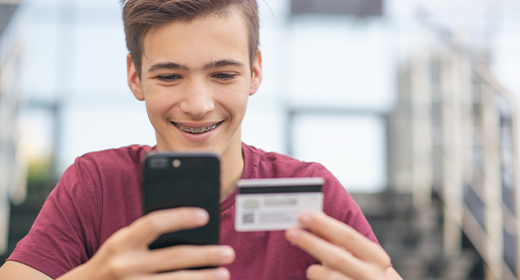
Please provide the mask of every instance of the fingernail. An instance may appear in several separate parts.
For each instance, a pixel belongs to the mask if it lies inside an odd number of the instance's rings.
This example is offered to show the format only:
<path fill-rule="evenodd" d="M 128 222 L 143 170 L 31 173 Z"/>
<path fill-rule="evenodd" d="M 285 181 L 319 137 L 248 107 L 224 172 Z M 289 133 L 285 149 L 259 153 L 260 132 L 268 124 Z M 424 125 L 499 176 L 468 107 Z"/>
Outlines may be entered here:
<path fill-rule="evenodd" d="M 305 213 L 301 215 L 301 221 L 303 225 L 308 225 L 312 222 L 312 218 L 313 219 L 311 215 L 307 213 Z"/>
<path fill-rule="evenodd" d="M 298 230 L 296 229 L 290 229 L 288 233 L 291 240 L 297 239 L 298 238 L 300 234 Z"/>
<path fill-rule="evenodd" d="M 208 213 L 204 210 L 200 209 L 196 209 L 198 210 L 195 210 L 195 219 L 196 217 L 197 221 L 199 221 L 201 222 L 206 220 L 208 216 Z"/>
<path fill-rule="evenodd" d="M 227 269 L 223 268 L 218 268 L 216 272 L 217 273 L 217 277 L 220 279 L 229 279 L 229 273 Z"/>
<path fill-rule="evenodd" d="M 233 251 L 231 248 L 223 248 L 221 251 L 221 256 L 226 260 L 230 259 L 233 255 L 234 252 Z"/>
<path fill-rule="evenodd" d="M 312 265 L 308 267 L 306 271 L 306 274 L 307 278 L 310 278 L 308 279 L 312 278 L 312 273 L 315 268 L 315 267 L 316 266 Z"/>

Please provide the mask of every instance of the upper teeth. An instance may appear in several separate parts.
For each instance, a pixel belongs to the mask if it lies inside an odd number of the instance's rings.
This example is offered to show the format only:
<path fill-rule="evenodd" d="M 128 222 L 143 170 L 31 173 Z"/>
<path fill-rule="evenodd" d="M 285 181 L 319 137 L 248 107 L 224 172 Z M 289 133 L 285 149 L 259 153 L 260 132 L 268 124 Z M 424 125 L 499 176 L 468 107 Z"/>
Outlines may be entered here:
<path fill-rule="evenodd" d="M 178 124 L 176 123 L 173 124 L 175 125 L 183 131 L 195 134 L 198 134 L 203 133 L 215 128 L 218 124 L 218 123 L 206 127 L 196 128 L 186 127 Z"/>

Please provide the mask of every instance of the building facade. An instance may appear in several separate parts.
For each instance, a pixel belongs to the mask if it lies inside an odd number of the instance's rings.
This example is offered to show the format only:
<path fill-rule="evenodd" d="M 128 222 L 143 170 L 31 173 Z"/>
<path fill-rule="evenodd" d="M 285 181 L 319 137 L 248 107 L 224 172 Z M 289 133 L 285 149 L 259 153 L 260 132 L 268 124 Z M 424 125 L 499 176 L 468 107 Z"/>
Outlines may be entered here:
<path fill-rule="evenodd" d="M 21 43 L 18 39 L 17 34 L 13 29 L 10 21 L 18 5 L 18 1 L 2 1 L 0 4 L 0 255 L 6 251 L 7 245 L 10 205 L 12 201 L 20 201 L 24 199 L 26 187 L 26 170 L 25 165 L 19 154 L 18 140 L 19 130 L 19 114 L 24 102 L 19 76 L 20 72 L 20 60 L 23 49 Z"/>
<path fill-rule="evenodd" d="M 398 192 L 412 194 L 414 207 L 418 214 L 428 212 L 432 207 L 432 197 L 441 198 L 443 215 L 442 228 L 443 232 L 442 249 L 444 257 L 459 256 L 463 253 L 463 236 L 468 238 L 485 262 L 484 279 L 519 279 L 519 242 L 518 204 L 520 200 L 518 189 L 519 172 L 518 129 L 518 109 L 515 97 L 500 85 L 491 74 L 486 57 L 467 48 L 453 37 L 432 33 L 431 37 L 423 36 L 423 45 L 415 49 L 408 64 L 401 70 L 399 100 L 395 112 L 391 115 L 390 128 L 392 137 L 389 149 L 390 186 Z"/>

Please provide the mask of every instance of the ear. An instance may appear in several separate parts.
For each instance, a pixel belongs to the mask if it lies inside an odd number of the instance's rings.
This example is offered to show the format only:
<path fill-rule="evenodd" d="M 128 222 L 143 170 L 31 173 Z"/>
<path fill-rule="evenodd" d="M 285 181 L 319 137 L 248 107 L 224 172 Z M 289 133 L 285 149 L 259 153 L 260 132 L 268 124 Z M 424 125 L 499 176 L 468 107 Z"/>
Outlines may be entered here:
<path fill-rule="evenodd" d="M 262 51 L 258 50 L 256 57 L 253 63 L 252 76 L 252 78 L 250 86 L 250 90 L 249 95 L 251 96 L 256 93 L 261 83 L 263 78 L 262 73 L 262 57 L 261 52 Z"/>
<path fill-rule="evenodd" d="M 141 100 L 139 101 L 144 101 L 144 94 L 141 86 L 141 82 L 135 65 L 130 54 L 128 54 L 127 57 L 127 80 L 129 87 L 133 93 L 136 99 Z"/>

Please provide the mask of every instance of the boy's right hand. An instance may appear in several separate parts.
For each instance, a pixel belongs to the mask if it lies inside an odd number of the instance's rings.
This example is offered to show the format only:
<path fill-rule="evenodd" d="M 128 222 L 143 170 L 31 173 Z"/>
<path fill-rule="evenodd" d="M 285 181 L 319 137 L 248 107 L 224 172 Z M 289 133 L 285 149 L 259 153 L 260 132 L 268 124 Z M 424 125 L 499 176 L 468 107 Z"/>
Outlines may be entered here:
<path fill-rule="evenodd" d="M 154 211 L 140 218 L 127 227 L 119 230 L 108 239 L 88 262 L 63 275 L 59 280 L 78 279 L 97 279 L 101 280 L 124 279 L 229 279 L 229 272 L 224 268 L 193 270 L 183 270 L 188 268 L 218 266 L 232 263 L 236 255 L 231 247 L 219 245 L 206 245 L 202 246 L 190 245 L 181 245 L 152 250 L 147 247 L 162 234 L 187 229 L 200 227 L 206 224 L 210 218 L 204 209 L 184 207 L 178 208 Z M 164 273 L 156 274 L 163 271 L 174 271 Z"/>

